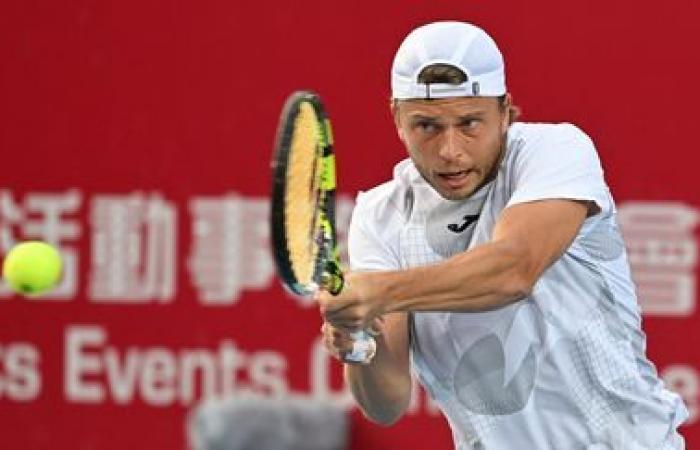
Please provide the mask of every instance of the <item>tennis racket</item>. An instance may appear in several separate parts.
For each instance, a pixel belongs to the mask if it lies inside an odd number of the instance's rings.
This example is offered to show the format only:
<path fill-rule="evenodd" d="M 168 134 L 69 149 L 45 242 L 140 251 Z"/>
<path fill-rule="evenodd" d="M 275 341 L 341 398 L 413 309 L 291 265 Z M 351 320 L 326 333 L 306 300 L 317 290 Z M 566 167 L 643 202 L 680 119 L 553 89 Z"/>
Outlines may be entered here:
<path fill-rule="evenodd" d="M 308 91 L 296 91 L 288 98 L 281 113 L 272 163 L 273 179 L 271 208 L 271 233 L 274 256 L 279 277 L 290 290 L 299 295 L 310 296 L 321 288 L 334 295 L 340 294 L 344 286 L 344 278 L 340 268 L 335 225 L 335 205 L 336 171 L 331 126 L 318 95 Z M 370 361 L 376 350 L 376 342 L 365 330 L 352 333 L 354 344 L 352 351 L 343 356 L 346 361 L 365 363 Z"/>

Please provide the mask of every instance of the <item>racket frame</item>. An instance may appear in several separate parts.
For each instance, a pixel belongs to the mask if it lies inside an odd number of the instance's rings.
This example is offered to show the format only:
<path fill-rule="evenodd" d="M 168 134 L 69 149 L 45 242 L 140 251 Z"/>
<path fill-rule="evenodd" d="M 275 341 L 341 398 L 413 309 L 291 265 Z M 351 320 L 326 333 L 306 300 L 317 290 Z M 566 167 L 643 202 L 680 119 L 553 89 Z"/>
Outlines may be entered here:
<path fill-rule="evenodd" d="M 297 91 L 288 98 L 282 110 L 272 164 L 273 175 L 271 221 L 271 236 L 274 256 L 279 275 L 285 285 L 298 295 L 309 296 L 321 288 L 335 294 L 342 290 L 343 278 L 340 268 L 335 223 L 335 167 L 332 132 L 328 118 L 318 95 L 310 91 Z M 320 169 L 320 180 L 315 221 L 319 221 L 318 233 L 315 237 L 318 247 L 312 279 L 314 283 L 304 283 L 296 278 L 287 245 L 288 239 L 285 218 L 287 172 L 291 150 L 291 141 L 294 135 L 295 120 L 299 113 L 300 105 L 305 102 L 312 106 L 317 119 L 320 139 L 315 163 L 323 165 Z"/>
<path fill-rule="evenodd" d="M 344 286 L 344 278 L 341 270 L 335 223 L 335 203 L 336 177 L 332 130 L 319 96 L 311 91 L 297 91 L 288 98 L 281 113 L 272 163 L 273 177 L 271 208 L 271 233 L 273 252 L 278 273 L 284 284 L 296 294 L 304 296 L 312 295 L 320 288 L 334 295 L 340 294 Z M 313 108 L 317 118 L 320 140 L 315 163 L 323 165 L 320 169 L 320 182 L 315 220 L 320 222 L 315 239 L 318 246 L 311 283 L 306 284 L 299 281 L 294 271 L 287 245 L 288 239 L 285 218 L 287 172 L 295 121 L 302 102 L 308 102 Z M 346 362 L 366 364 L 370 362 L 376 352 L 376 341 L 366 330 L 358 330 L 351 333 L 354 348 L 342 357 Z"/>

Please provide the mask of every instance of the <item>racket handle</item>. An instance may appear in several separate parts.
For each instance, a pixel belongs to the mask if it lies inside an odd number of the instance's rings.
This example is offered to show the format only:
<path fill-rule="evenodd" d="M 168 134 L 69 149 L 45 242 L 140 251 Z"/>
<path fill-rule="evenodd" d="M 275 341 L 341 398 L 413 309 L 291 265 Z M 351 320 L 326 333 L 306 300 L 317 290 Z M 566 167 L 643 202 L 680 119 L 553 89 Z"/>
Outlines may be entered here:
<path fill-rule="evenodd" d="M 360 330 L 349 334 L 353 341 L 353 347 L 351 351 L 343 356 L 344 361 L 348 362 L 366 364 L 370 362 L 374 356 L 377 348 L 375 339 L 365 330 Z M 342 291 L 345 286 L 345 280 L 343 274 L 338 265 L 334 260 L 329 260 L 326 266 L 326 269 L 323 274 L 321 283 L 322 287 L 333 295 L 337 295 Z"/>
<path fill-rule="evenodd" d="M 327 291 L 333 295 L 338 295 L 343 289 L 345 283 L 343 275 L 338 266 L 335 262 L 329 261 L 326 265 L 325 271 L 321 274 L 321 288 Z"/>
<path fill-rule="evenodd" d="M 366 364 L 370 362 L 374 356 L 377 348 L 375 339 L 365 330 L 359 330 L 361 331 L 356 331 L 350 334 L 350 336 L 353 340 L 353 347 L 351 352 L 345 354 L 343 358 L 346 362 L 349 362 Z"/>

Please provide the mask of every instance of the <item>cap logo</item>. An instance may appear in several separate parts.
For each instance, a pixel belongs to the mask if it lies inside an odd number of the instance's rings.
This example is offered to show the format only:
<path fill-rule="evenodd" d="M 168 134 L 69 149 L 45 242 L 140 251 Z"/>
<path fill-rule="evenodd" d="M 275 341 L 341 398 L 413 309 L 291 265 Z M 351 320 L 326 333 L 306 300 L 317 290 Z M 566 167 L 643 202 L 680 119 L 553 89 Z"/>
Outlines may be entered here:
<path fill-rule="evenodd" d="M 443 79 L 439 77 L 428 82 L 421 82 L 421 76 L 418 77 L 418 84 L 421 84 L 425 86 L 425 99 L 431 99 L 435 94 L 439 97 L 446 95 L 444 94 L 467 95 L 464 88 L 468 89 L 468 83 L 469 78 L 467 74 L 462 73 L 465 82 L 458 84 L 453 80 L 447 78 Z M 473 95 L 477 95 L 480 90 L 479 82 L 475 80 L 472 84 L 472 89 Z"/>

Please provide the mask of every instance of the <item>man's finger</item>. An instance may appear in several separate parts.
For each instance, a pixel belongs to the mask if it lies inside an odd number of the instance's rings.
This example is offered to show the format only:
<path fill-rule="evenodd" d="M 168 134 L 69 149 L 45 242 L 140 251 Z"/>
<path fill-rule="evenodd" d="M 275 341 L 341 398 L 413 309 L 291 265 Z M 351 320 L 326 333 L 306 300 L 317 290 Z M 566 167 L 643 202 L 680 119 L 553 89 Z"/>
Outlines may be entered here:
<path fill-rule="evenodd" d="M 347 334 L 363 329 L 364 323 L 362 319 L 356 318 L 338 317 L 340 318 L 326 318 L 326 320 L 336 328 L 342 331 Z"/>
<path fill-rule="evenodd" d="M 314 298 L 320 307 L 322 311 L 333 312 L 342 310 L 357 303 L 353 298 L 347 298 L 342 295 L 335 296 L 325 291 L 319 291 L 315 294 Z"/>
<path fill-rule="evenodd" d="M 371 324 L 366 330 L 370 335 L 374 336 L 378 336 L 382 334 L 384 329 L 383 321 L 380 321 L 379 318 L 375 318 L 372 322 Z"/>
<path fill-rule="evenodd" d="M 351 351 L 353 347 L 353 341 L 349 339 L 341 339 L 325 338 L 324 343 L 326 348 L 335 358 L 341 359 L 342 355 Z"/>
<path fill-rule="evenodd" d="M 336 314 L 341 313 L 347 309 L 357 305 L 353 303 L 331 301 L 327 303 L 319 303 L 319 308 L 322 314 L 323 315 Z"/>

